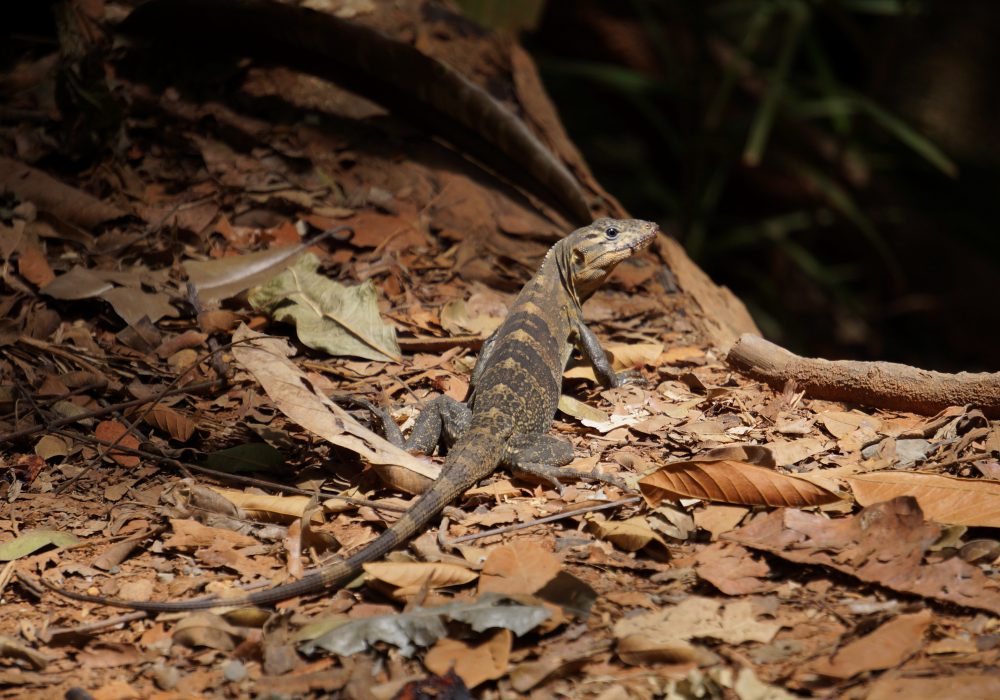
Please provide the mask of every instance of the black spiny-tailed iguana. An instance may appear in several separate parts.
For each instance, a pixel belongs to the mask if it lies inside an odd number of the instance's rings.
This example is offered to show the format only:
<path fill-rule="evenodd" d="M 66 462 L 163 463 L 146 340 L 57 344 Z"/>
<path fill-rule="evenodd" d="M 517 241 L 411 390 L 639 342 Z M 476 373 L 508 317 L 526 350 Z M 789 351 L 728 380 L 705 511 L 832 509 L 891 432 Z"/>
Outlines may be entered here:
<path fill-rule="evenodd" d="M 234 599 L 206 598 L 166 602 L 115 600 L 56 589 L 63 595 L 82 601 L 156 612 L 180 611 L 226 606 L 263 605 L 344 585 L 359 574 L 363 564 L 381 558 L 425 527 L 446 506 L 502 464 L 553 480 L 573 458 L 572 445 L 546 434 L 558 404 L 563 371 L 575 346 L 590 362 L 603 386 L 620 386 L 628 377 L 614 372 L 595 335 L 583 322 L 581 304 L 602 284 L 617 264 L 650 244 L 659 229 L 654 223 L 638 220 L 620 220 L 604 218 L 571 233 L 551 247 L 535 277 L 521 290 L 502 326 L 485 342 L 472 377 L 473 390 L 467 406 L 446 397 L 435 398 L 421 414 L 406 446 L 431 451 L 440 438 L 451 445 L 440 476 L 403 516 L 364 549 L 341 561 L 326 566 L 296 581 Z M 386 423 L 390 437 L 400 439 L 398 428 L 389 419 Z"/>

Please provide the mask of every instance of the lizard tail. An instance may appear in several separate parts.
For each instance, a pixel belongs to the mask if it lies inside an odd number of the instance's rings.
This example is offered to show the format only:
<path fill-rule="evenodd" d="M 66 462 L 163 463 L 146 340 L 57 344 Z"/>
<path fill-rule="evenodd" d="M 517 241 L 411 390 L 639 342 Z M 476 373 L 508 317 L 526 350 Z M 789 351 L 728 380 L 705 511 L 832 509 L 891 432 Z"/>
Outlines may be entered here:
<path fill-rule="evenodd" d="M 148 601 L 113 599 L 79 593 L 55 587 L 42 579 L 44 585 L 62 595 L 75 600 L 151 612 L 174 612 L 224 607 L 263 606 L 297 596 L 342 586 L 360 574 L 363 564 L 379 559 L 405 542 L 423 528 L 446 506 L 498 466 L 503 456 L 507 436 L 488 428 L 472 425 L 449 453 L 439 477 L 396 522 L 360 551 L 341 561 L 330 564 L 296 581 L 235 599 L 199 598 L 182 601 Z"/>

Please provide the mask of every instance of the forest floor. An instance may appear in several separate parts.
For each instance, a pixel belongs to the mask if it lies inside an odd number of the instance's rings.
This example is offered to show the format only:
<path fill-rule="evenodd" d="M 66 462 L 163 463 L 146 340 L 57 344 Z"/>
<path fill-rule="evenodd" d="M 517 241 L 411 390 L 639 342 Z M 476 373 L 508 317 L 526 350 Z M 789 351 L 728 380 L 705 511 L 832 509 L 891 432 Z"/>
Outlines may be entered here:
<path fill-rule="evenodd" d="M 0 697 L 55 697 L 80 688 L 93 698 L 394 697 L 411 681 L 456 698 L 463 683 L 476 697 L 787 698 L 1000 697 L 1000 423 L 967 406 L 924 416 L 811 400 L 791 386 L 781 393 L 732 372 L 672 288 L 655 250 L 623 265 L 585 307 L 585 316 L 620 368 L 638 370 L 646 384 L 600 391 L 589 368 L 570 366 L 552 433 L 575 444 L 575 468 L 617 474 L 630 488 L 575 482 L 561 491 L 499 472 L 446 511 L 444 521 L 340 591 L 282 602 L 275 612 L 238 610 L 152 615 L 73 601 L 37 587 L 37 577 L 80 592 L 129 599 L 174 600 L 281 583 L 374 539 L 434 471 L 434 461 L 401 459 L 359 442 L 352 417 L 303 419 L 303 402 L 348 395 L 391 407 L 406 430 L 421 403 L 439 394 L 464 399 L 476 351 L 561 228 L 439 145 L 378 120 L 378 109 L 352 100 L 292 71 L 253 68 L 225 99 L 201 99 L 117 77 L 116 94 L 129 107 L 112 148 L 95 150 L 83 167 L 48 173 L 56 148 L 43 120 L 4 125 L 2 183 L 19 194 L 1 202 L 0 451 L 5 467 L 0 514 Z M 353 341 L 327 329 L 313 336 L 273 318 L 257 292 L 238 293 L 283 269 L 306 275 L 311 254 L 322 273 L 304 296 L 340 295 L 358 311 L 344 322 Z M 253 330 L 292 345 L 290 362 L 253 360 L 230 341 Z M 25 63 L 17 79 L 40 113 L 51 107 L 51 62 Z M 279 364 L 301 383 L 295 396 L 273 389 Z M 299 258 L 302 241 L 345 224 Z M 323 110 L 354 111 L 351 117 L 316 117 Z"/>

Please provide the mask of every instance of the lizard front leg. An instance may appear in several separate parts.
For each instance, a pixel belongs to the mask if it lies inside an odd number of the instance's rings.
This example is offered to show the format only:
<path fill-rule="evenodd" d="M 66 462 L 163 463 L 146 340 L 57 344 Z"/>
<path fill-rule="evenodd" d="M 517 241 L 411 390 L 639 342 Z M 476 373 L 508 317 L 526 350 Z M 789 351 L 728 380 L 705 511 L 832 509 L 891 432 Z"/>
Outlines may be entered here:
<path fill-rule="evenodd" d="M 577 318 L 574 323 L 574 337 L 575 344 L 594 368 L 595 374 L 600 383 L 606 388 L 617 387 L 632 383 L 640 383 L 644 381 L 638 373 L 631 371 L 616 373 L 613 369 L 604 350 L 595 334 L 586 325 L 581 318 Z"/>

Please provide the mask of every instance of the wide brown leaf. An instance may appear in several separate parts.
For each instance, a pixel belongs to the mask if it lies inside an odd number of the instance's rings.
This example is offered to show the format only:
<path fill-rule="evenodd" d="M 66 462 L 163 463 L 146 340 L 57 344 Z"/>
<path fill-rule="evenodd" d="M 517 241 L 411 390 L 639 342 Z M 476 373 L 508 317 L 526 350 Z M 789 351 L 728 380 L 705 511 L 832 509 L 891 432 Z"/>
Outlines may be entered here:
<path fill-rule="evenodd" d="M 655 507 L 664 499 L 695 498 L 716 502 L 746 505 L 760 505 L 778 507 L 799 507 L 814 506 L 841 500 L 838 495 L 804 479 L 738 461 L 722 460 L 705 462 L 685 461 L 664 465 L 661 469 L 639 480 L 640 489 L 648 504 Z"/>
<path fill-rule="evenodd" d="M 984 527 L 1000 527 L 1000 482 L 986 479 L 967 479 L 923 473 L 900 471 L 884 471 L 856 475 L 847 478 L 856 499 L 863 507 L 900 496 L 911 496 L 916 500 L 927 519 L 939 523 Z"/>

